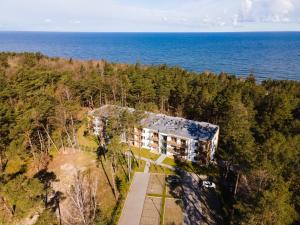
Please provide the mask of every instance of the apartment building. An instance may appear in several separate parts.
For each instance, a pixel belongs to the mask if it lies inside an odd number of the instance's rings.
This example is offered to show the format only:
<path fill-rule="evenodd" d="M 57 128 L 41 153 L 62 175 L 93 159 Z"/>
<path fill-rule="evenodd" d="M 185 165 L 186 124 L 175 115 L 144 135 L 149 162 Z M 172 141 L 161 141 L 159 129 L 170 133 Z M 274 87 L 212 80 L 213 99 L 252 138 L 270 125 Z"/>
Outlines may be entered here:
<path fill-rule="evenodd" d="M 149 112 L 145 112 L 145 117 L 141 119 L 139 127 L 133 127 L 129 129 L 121 135 L 121 140 L 131 146 L 139 147 L 147 149 L 150 151 L 174 157 L 180 157 L 190 161 L 207 163 L 213 160 L 214 158 L 218 143 L 219 131 L 219 126 L 204 122 L 200 122 L 177 117 L 168 116 L 163 114 L 157 114 Z M 105 105 L 90 112 L 90 116 L 93 124 L 93 133 L 98 136 L 102 134 L 105 129 L 106 122 L 112 114 L 120 113 L 125 110 L 130 113 L 134 112 L 134 109 L 109 105 Z"/>

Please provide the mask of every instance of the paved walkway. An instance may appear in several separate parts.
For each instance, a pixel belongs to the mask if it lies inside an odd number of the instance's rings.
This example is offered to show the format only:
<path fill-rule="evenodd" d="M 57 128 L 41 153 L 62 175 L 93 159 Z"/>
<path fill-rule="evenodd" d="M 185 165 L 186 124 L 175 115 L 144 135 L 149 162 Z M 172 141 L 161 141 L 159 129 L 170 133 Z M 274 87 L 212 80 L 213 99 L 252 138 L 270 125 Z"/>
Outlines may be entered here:
<path fill-rule="evenodd" d="M 158 164 L 157 161 L 159 158 L 155 161 L 152 160 L 141 156 L 140 159 L 144 161 L 149 162 L 151 164 L 157 164 L 163 167 L 167 168 L 171 170 L 176 170 L 176 167 L 162 163 L 162 162 Z M 125 155 L 129 155 L 127 154 L 131 155 L 131 154 L 130 152 L 126 152 Z M 166 158 L 165 156 L 164 159 L 162 161 Z"/>
<path fill-rule="evenodd" d="M 208 190 L 204 190 L 209 194 L 213 195 L 214 201 L 218 203 L 212 203 L 211 200 L 203 198 L 204 193 L 199 187 L 199 179 L 203 180 L 208 178 L 206 175 L 199 175 L 192 173 L 186 171 L 178 167 L 171 166 L 166 164 L 162 163 L 165 158 L 160 156 L 156 161 L 154 161 L 144 157 L 141 157 L 142 160 L 146 161 L 145 169 L 143 174 L 148 176 L 147 180 L 147 184 L 142 186 L 143 191 L 146 195 L 146 190 L 150 179 L 149 177 L 150 175 L 148 172 L 150 164 L 157 164 L 164 167 L 169 169 L 175 171 L 180 174 L 183 181 L 182 186 L 183 194 L 181 197 L 183 202 L 184 210 L 184 220 L 183 224 L 188 225 L 218 224 L 223 224 L 221 213 L 221 208 L 218 201 L 217 197 L 213 193 Z M 142 215 L 143 205 L 145 198 L 141 198 L 140 193 L 138 198 L 136 195 L 136 191 L 130 191 L 127 198 L 129 199 L 129 194 L 133 198 L 132 203 L 127 203 L 130 201 L 126 200 L 125 204 L 119 225 L 139 225 L 140 221 L 136 221 L 130 220 L 130 216 L 127 216 L 128 220 L 124 223 L 121 223 L 122 218 L 125 210 L 126 204 L 137 204 L 137 199 L 142 199 L 139 200 L 141 204 L 138 215 L 134 216 L 139 219 L 140 219 Z M 211 199 L 213 197 L 207 196 Z M 125 154 L 131 154 L 130 152 Z M 208 208 L 204 210 L 203 208 Z M 138 174 L 137 172 L 135 176 Z M 139 184 L 135 184 L 138 186 Z"/>
<path fill-rule="evenodd" d="M 154 162 L 157 164 L 162 164 L 162 163 L 167 156 L 165 154 L 161 154 L 159 158 Z"/>
<path fill-rule="evenodd" d="M 147 189 L 148 184 L 150 175 L 149 173 L 144 173 L 136 172 L 133 179 L 129 192 L 126 199 L 120 219 L 118 224 L 121 225 L 139 225 L 143 210 L 143 207 Z"/>
<path fill-rule="evenodd" d="M 144 169 L 144 173 L 149 173 L 151 163 L 148 159 L 146 162 L 146 164 Z"/>

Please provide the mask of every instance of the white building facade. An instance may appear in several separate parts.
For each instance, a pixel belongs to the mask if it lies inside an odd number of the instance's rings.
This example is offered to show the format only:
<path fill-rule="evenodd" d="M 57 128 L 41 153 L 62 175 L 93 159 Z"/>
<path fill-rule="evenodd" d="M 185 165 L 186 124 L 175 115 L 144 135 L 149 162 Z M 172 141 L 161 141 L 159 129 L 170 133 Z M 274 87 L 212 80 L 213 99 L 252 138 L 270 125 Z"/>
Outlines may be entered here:
<path fill-rule="evenodd" d="M 162 114 L 157 114 L 149 112 L 145 112 L 145 118 L 141 120 L 139 128 L 134 128 L 126 132 L 121 135 L 122 142 L 125 142 L 131 146 L 139 147 L 147 149 L 152 152 L 163 154 L 172 157 L 179 157 L 190 161 L 207 163 L 214 160 L 219 138 L 219 126 L 204 122 L 193 121 L 178 117 L 173 117 Z M 135 110 L 131 108 L 125 108 L 109 105 L 105 105 L 100 108 L 95 110 L 90 113 L 93 119 L 93 133 L 98 136 L 105 130 L 103 127 L 105 123 L 103 121 L 108 119 L 111 112 L 116 112 L 116 107 L 120 110 L 127 110 L 132 113 Z"/>

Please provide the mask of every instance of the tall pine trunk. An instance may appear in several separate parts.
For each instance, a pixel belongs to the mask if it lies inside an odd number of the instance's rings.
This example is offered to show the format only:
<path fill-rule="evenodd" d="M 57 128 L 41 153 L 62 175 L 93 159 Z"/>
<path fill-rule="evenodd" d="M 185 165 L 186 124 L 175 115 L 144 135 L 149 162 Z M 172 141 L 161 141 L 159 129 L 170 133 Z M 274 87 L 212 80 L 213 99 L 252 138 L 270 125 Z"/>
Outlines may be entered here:
<path fill-rule="evenodd" d="M 110 164 L 111 166 L 112 182 L 112 184 L 113 186 L 115 199 L 118 200 L 118 191 L 116 186 L 115 175 L 114 160 L 115 159 L 112 159 Z"/>
<path fill-rule="evenodd" d="M 235 198 L 237 191 L 239 183 L 240 173 L 239 171 L 237 175 L 236 182 L 234 192 L 234 198 Z"/>

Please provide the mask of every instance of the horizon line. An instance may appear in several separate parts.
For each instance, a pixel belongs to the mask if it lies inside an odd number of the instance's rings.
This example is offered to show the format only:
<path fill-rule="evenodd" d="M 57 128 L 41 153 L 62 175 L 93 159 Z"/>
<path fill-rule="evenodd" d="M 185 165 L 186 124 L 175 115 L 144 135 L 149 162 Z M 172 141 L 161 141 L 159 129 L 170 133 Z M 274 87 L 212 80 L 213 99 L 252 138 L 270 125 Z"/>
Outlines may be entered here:
<path fill-rule="evenodd" d="M 0 30 L 0 32 L 14 32 L 16 33 L 21 32 L 26 33 L 24 32 L 31 33 L 167 33 L 165 34 L 170 33 L 176 34 L 177 32 L 178 34 L 183 33 L 231 33 L 299 33 L 300 31 L 300 30 L 288 30 L 284 31 L 280 30 L 276 30 L 256 31 L 53 31 L 47 30 L 43 31 L 33 30 Z"/>

